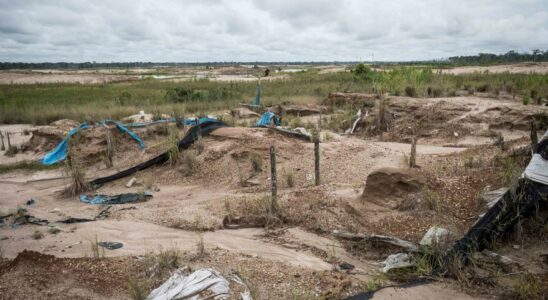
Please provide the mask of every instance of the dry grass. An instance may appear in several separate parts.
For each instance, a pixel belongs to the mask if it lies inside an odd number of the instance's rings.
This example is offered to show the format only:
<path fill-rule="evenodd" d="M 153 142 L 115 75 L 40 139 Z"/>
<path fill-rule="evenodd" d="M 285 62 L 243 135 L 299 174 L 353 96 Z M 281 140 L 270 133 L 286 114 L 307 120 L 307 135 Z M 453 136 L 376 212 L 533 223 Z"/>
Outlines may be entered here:
<path fill-rule="evenodd" d="M 200 259 L 206 256 L 207 254 L 206 248 L 205 246 L 203 233 L 198 233 L 198 239 L 196 245 L 196 258 L 198 258 Z"/>
<path fill-rule="evenodd" d="M 295 176 L 293 172 L 291 171 L 289 171 L 285 173 L 285 175 L 286 183 L 289 188 L 293 188 L 295 185 Z"/>
<path fill-rule="evenodd" d="M 133 278 L 129 278 L 128 281 L 127 286 L 130 293 L 131 299 L 136 300 L 144 300 L 147 298 L 148 294 L 149 287 L 146 281 Z"/>
<path fill-rule="evenodd" d="M 198 172 L 199 163 L 195 153 L 191 151 L 184 151 L 181 155 L 180 162 L 178 170 L 183 176 L 190 176 L 196 172 L 197 170 Z"/>
<path fill-rule="evenodd" d="M 97 259 L 101 258 L 105 256 L 105 252 L 103 248 L 100 248 L 99 244 L 98 246 L 98 239 L 96 235 L 94 239 L 95 240 L 90 240 L 90 246 L 92 257 L 93 258 Z"/>
<path fill-rule="evenodd" d="M 149 260 L 152 266 L 149 269 L 150 277 L 158 276 L 163 274 L 168 271 L 178 268 L 180 266 L 181 258 L 181 254 L 174 245 L 171 249 L 166 249 L 160 248 L 159 253 L 152 253 L 148 255 Z"/>
<path fill-rule="evenodd" d="M 169 157 L 168 161 L 171 166 L 173 166 L 177 165 L 180 161 L 180 152 L 178 144 L 179 143 L 178 132 L 179 131 L 174 128 L 170 128 L 169 131 L 169 135 L 168 139 L 166 143 L 166 153 L 167 151 Z"/>
<path fill-rule="evenodd" d="M 263 166 L 264 162 L 263 163 L 263 158 L 259 153 L 255 153 L 255 152 L 250 154 L 250 160 L 253 172 L 260 172 L 263 170 Z"/>

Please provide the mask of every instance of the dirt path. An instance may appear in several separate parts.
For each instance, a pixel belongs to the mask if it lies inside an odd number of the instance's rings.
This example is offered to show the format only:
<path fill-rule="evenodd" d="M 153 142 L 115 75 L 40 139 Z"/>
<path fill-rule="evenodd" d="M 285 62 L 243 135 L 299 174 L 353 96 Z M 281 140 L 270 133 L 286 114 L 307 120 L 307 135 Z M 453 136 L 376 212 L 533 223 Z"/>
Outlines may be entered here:
<path fill-rule="evenodd" d="M 443 154 L 456 153 L 461 152 L 466 150 L 466 148 L 456 147 L 447 147 L 427 145 L 423 145 L 417 144 L 417 155 L 426 155 Z M 391 142 L 374 142 L 374 144 L 384 147 L 393 151 L 397 151 L 408 154 L 411 148 L 411 144 Z"/>
<path fill-rule="evenodd" d="M 56 235 L 46 234 L 43 239 L 35 240 L 30 237 L 36 226 L 26 226 L 15 229 L 1 229 L 1 235 L 9 239 L 2 242 L 5 257 L 12 258 L 24 249 L 37 251 L 61 257 L 79 257 L 92 256 L 91 245 L 93 241 L 112 241 L 124 243 L 124 247 L 116 250 L 105 250 L 105 257 L 117 256 L 140 255 L 164 249 L 177 249 L 183 251 L 195 251 L 199 237 L 199 233 L 169 228 L 147 223 L 128 221 L 104 220 L 100 221 L 61 226 L 62 232 Z M 247 255 L 288 263 L 295 266 L 318 270 L 329 270 L 333 267 L 321 259 L 306 251 L 300 251 L 261 241 L 259 235 L 265 234 L 263 229 L 240 229 L 238 230 L 221 230 L 203 233 L 203 240 L 207 248 L 219 248 Z"/>
<path fill-rule="evenodd" d="M 464 74 L 477 72 L 481 73 L 487 71 L 491 73 L 502 73 L 506 72 L 513 73 L 522 73 L 529 74 L 527 73 L 548 74 L 548 63 L 541 62 L 539 63 L 527 63 L 509 64 L 503 65 L 481 66 L 470 66 L 458 67 L 447 69 L 442 70 L 443 73 L 456 74 Z"/>
<path fill-rule="evenodd" d="M 426 300 L 462 300 L 483 299 L 487 299 L 482 297 L 474 297 L 458 291 L 453 288 L 442 283 L 430 283 L 404 288 L 390 287 L 382 289 L 374 294 L 371 299 L 380 300 L 394 300 L 403 299 Z"/>

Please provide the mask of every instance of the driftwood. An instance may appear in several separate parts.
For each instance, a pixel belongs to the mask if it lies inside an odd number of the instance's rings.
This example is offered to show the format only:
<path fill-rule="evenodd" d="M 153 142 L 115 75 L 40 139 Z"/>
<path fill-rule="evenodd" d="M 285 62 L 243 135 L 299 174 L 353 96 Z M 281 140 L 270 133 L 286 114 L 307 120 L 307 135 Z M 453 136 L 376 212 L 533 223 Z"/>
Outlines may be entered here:
<path fill-rule="evenodd" d="M 417 244 L 397 238 L 389 236 L 372 234 L 371 235 L 359 234 L 355 234 L 337 230 L 336 229 L 333 233 L 335 237 L 348 240 L 355 241 L 365 241 L 379 243 L 383 243 L 399 247 L 408 252 L 419 252 L 419 247 Z"/>

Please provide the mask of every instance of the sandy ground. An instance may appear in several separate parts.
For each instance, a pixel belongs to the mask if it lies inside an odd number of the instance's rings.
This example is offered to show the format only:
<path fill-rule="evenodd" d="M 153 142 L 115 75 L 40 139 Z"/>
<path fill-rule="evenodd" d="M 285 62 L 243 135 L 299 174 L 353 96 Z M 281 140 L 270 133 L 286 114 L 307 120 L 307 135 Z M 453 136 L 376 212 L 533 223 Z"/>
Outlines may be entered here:
<path fill-rule="evenodd" d="M 257 258 L 257 262 L 267 262 L 313 272 L 331 272 L 339 262 L 348 262 L 356 268 L 350 274 L 333 276 L 348 276 L 353 284 L 370 280 L 378 273 L 379 263 L 388 253 L 367 252 L 360 256 L 330 234 L 332 230 L 341 228 L 361 232 L 384 233 L 418 241 L 433 222 L 433 212 L 396 210 L 381 204 L 365 201 L 360 197 L 367 176 L 376 169 L 387 167 L 406 167 L 405 157 L 410 152 L 411 144 L 380 137 L 345 136 L 333 133 L 332 138 L 321 143 L 321 166 L 322 184 L 315 188 L 313 184 L 314 164 L 313 145 L 282 135 L 270 129 L 234 127 L 219 129 L 201 140 L 204 150 L 199 154 L 194 146 L 186 151 L 196 151 L 196 159 L 199 166 L 190 176 L 183 176 L 177 167 L 158 166 L 134 175 L 138 183 L 130 188 L 124 187 L 129 178 L 107 184 L 99 189 L 98 193 L 111 194 L 144 191 L 146 178 L 151 178 L 156 188 L 153 198 L 145 202 L 111 206 L 108 218 L 85 223 L 65 224 L 57 222 L 70 217 L 93 218 L 106 207 L 81 203 L 76 197 L 62 198 L 59 193 L 67 184 L 61 169 L 33 172 L 22 170 L 0 174 L 0 214 L 12 212 L 18 207 L 23 207 L 34 217 L 47 220 L 62 231 L 56 234 L 48 233 L 47 226 L 25 225 L 14 228 L 8 225 L 0 227 L 0 248 L 4 256 L 12 259 L 25 248 L 69 259 L 91 256 L 91 246 L 95 240 L 121 242 L 125 246 L 116 250 L 105 250 L 105 257 L 122 259 L 170 248 L 188 252 L 194 251 L 201 236 L 209 252 L 224 251 L 236 256 Z M 438 166 L 445 168 L 439 175 L 445 199 L 475 201 L 478 184 L 482 189 L 496 179 L 485 174 L 491 181 L 476 183 L 467 182 L 483 169 L 462 170 L 462 160 L 465 155 L 487 156 L 488 163 L 500 150 L 493 146 L 493 140 L 478 133 L 504 121 L 521 121 L 530 114 L 541 113 L 547 108 L 524 106 L 509 100 L 467 97 L 422 99 L 396 98 L 390 100 L 392 108 L 408 104 L 412 113 L 435 108 L 433 115 L 438 118 L 443 111 L 443 118 L 435 120 L 440 127 L 430 135 L 420 139 L 417 147 L 418 163 L 426 173 Z M 270 180 L 268 153 L 270 144 L 276 146 L 279 175 L 279 201 L 287 218 L 286 225 L 273 231 L 259 228 L 222 229 L 223 218 L 229 213 L 243 214 L 256 208 L 257 199 L 269 194 Z M 153 134 L 148 136 L 146 152 L 138 150 L 130 140 L 116 154 L 115 167 L 109 170 L 97 164 L 86 169 L 89 178 L 110 174 L 152 157 L 163 151 L 160 137 Z M 404 289 L 387 288 L 378 292 L 375 299 L 473 299 L 463 292 L 450 289 L 438 282 Z M 453 203 L 456 216 L 446 216 L 447 221 L 457 222 L 455 231 L 461 234 L 479 213 L 477 208 L 463 202 Z M 523 144 L 528 133 L 526 129 L 508 129 L 503 127 L 495 129 L 510 143 Z M 21 132 L 31 126 L 27 125 L 0 126 L 1 131 Z M 12 159 L 0 154 L 0 163 L 7 164 L 19 159 L 27 159 L 26 154 L 18 154 Z M 263 163 L 259 171 L 252 171 L 252 155 L 257 155 Z M 14 133 L 13 143 L 18 146 L 30 137 Z M 242 178 L 254 181 L 253 186 L 241 187 Z M 294 188 L 286 183 L 288 174 L 294 174 Z M 33 239 L 33 233 L 38 230 L 45 235 L 42 239 Z M 474 130 L 464 130 L 456 125 L 464 124 Z M 451 137 L 439 137 L 446 128 Z M 31 198 L 36 201 L 32 206 L 24 203 Z M 39 152 L 31 154 L 36 158 L 44 154 Z M 453 136 L 453 130 L 461 133 Z"/>
<path fill-rule="evenodd" d="M 448 69 L 443 69 L 442 72 L 452 74 L 464 74 L 477 72 L 481 73 L 487 71 L 491 73 L 524 73 L 548 74 L 548 63 L 544 62 L 540 62 L 538 63 L 524 63 L 505 65 L 479 66 L 469 66 L 459 67 Z"/>
<path fill-rule="evenodd" d="M 137 79 L 135 76 L 117 75 L 93 74 L 60 74 L 54 73 L 50 74 L 38 73 L 27 73 L 7 71 L 0 71 L 0 84 L 41 84 L 64 83 L 96 84 L 99 84 Z"/>
<path fill-rule="evenodd" d="M 39 158 L 41 154 L 31 153 L 32 152 L 19 153 L 18 155 L 10 157 L 5 155 L 5 153 L 7 150 L 7 142 L 6 132 L 10 132 L 10 141 L 12 145 L 18 147 L 29 140 L 31 137 L 31 135 L 25 135 L 25 131 L 33 127 L 32 125 L 26 124 L 15 124 L 13 125 L 1 125 L 0 130 L 4 135 L 4 141 L 6 148 L 6 150 L 0 151 L 0 164 L 6 164 L 13 163 L 24 160 L 34 160 Z"/>

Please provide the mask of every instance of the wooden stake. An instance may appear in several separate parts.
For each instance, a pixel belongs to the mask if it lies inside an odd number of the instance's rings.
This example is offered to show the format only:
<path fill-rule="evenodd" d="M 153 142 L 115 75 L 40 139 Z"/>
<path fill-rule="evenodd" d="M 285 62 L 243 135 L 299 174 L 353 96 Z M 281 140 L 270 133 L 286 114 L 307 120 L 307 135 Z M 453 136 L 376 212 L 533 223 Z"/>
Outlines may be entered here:
<path fill-rule="evenodd" d="M 416 144 L 417 140 L 415 136 L 412 136 L 411 152 L 410 154 L 409 163 L 409 167 L 414 168 L 416 167 Z"/>
<path fill-rule="evenodd" d="M 275 147 L 271 145 L 270 150 L 271 174 L 271 181 L 272 187 L 271 185 L 272 199 L 272 210 L 276 212 L 277 206 L 277 184 L 276 163 L 276 158 Z"/>
<path fill-rule="evenodd" d="M 4 141 L 4 137 L 1 131 L 0 132 L 1 146 L 0 150 L 4 151 L 5 149 L 6 151 Z"/>
<path fill-rule="evenodd" d="M 11 149 L 12 145 L 11 147 L 10 134 L 9 132 L 6 132 L 7 139 L 8 145 L 8 150 Z"/>
<path fill-rule="evenodd" d="M 314 142 L 315 163 L 315 184 L 317 187 L 320 183 L 320 154 L 319 143 L 319 139 L 316 139 Z"/>
<path fill-rule="evenodd" d="M 531 149 L 533 154 L 537 153 L 538 143 L 537 131 L 536 124 L 534 120 L 532 120 L 531 123 L 531 130 L 530 134 L 531 142 Z"/>

